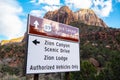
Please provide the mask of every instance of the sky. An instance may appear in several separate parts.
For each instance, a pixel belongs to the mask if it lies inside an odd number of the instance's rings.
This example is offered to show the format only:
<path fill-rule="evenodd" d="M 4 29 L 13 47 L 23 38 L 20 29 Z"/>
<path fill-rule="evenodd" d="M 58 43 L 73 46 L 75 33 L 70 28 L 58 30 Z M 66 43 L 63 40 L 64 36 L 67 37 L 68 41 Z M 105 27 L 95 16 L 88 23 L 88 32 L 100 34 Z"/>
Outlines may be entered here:
<path fill-rule="evenodd" d="M 67 6 L 74 12 L 78 11 L 79 10 L 84 8 L 87 9 L 91 9 L 96 13 L 99 18 L 103 19 L 103 20 L 109 27 L 116 28 L 120 28 L 120 0 L 0 0 L 0 41 L 3 40 L 8 40 L 14 38 L 20 37 L 23 36 L 26 31 L 27 27 L 27 23 L 28 15 L 29 14 L 42 18 L 46 12 L 51 11 L 57 10 L 58 9 L 62 6 Z"/>

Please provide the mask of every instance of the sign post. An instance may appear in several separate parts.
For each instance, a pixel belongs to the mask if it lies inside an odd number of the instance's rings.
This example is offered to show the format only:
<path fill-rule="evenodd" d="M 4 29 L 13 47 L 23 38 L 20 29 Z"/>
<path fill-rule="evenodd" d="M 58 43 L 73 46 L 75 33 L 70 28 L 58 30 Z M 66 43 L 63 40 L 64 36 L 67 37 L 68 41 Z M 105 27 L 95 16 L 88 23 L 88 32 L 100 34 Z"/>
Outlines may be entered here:
<path fill-rule="evenodd" d="M 67 72 L 65 74 L 65 80 L 70 80 L 70 74 L 71 73 Z"/>
<path fill-rule="evenodd" d="M 39 80 L 39 74 L 34 74 L 34 80 Z"/>
<path fill-rule="evenodd" d="M 28 28 L 28 44 L 27 53 L 26 70 L 26 74 L 34 74 L 47 73 L 62 72 L 79 71 L 80 71 L 80 57 L 79 52 L 80 54 L 79 47 L 79 41 L 80 43 L 79 36 L 79 30 L 78 28 L 67 25 L 53 21 L 46 19 L 39 18 L 31 15 L 29 15 Z"/>

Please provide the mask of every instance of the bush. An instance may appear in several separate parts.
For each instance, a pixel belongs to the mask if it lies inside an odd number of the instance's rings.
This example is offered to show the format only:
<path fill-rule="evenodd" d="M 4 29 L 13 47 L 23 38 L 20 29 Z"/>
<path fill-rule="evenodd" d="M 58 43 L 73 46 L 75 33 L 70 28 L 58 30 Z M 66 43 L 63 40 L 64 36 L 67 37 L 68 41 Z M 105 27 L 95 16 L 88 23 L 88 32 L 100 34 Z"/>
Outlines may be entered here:
<path fill-rule="evenodd" d="M 85 60 L 86 61 L 81 61 L 81 68 L 80 72 L 72 72 L 71 75 L 71 80 L 95 80 L 95 78 L 97 71 L 96 69 L 89 61 Z"/>

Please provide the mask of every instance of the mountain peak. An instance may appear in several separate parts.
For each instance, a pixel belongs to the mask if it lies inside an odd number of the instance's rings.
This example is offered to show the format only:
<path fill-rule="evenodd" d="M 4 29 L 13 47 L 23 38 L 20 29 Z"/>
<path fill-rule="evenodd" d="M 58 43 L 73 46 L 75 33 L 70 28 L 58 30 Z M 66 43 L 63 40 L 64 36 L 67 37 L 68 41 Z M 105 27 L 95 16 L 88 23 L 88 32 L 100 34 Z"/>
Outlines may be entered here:
<path fill-rule="evenodd" d="M 58 10 L 66 10 L 64 11 L 69 10 L 71 9 L 67 6 L 63 6 Z"/>
<path fill-rule="evenodd" d="M 80 21 L 82 23 L 86 23 L 84 24 L 90 25 L 99 26 L 107 28 L 108 27 L 104 22 L 104 21 L 97 16 L 92 9 L 80 9 L 79 11 L 75 12 L 74 12 L 71 10 L 70 9 L 68 6 L 64 6 L 59 9 L 55 11 L 51 11 L 46 13 L 44 17 L 45 18 L 56 21 L 59 21 L 57 22 L 68 24 L 75 21 Z"/>
<path fill-rule="evenodd" d="M 84 11 L 84 14 L 89 14 L 87 13 L 91 14 L 95 14 L 93 10 L 91 9 L 81 9 L 78 11 L 76 12 L 83 13 Z"/>
<path fill-rule="evenodd" d="M 104 21 L 97 16 L 92 9 L 80 9 L 79 11 L 75 12 L 75 17 L 76 15 L 77 20 L 79 20 L 84 23 L 89 25 L 93 25 L 97 26 L 106 27 L 104 28 L 108 27 L 104 22 Z"/>
<path fill-rule="evenodd" d="M 60 12 L 71 12 L 70 8 L 67 6 L 63 6 L 57 11 Z"/>
<path fill-rule="evenodd" d="M 59 10 L 48 12 L 45 14 L 44 18 L 50 19 L 54 21 L 59 21 L 57 22 L 68 24 L 73 21 L 75 20 L 75 17 L 74 13 L 70 10 L 68 6 L 64 6 L 59 9 Z"/>

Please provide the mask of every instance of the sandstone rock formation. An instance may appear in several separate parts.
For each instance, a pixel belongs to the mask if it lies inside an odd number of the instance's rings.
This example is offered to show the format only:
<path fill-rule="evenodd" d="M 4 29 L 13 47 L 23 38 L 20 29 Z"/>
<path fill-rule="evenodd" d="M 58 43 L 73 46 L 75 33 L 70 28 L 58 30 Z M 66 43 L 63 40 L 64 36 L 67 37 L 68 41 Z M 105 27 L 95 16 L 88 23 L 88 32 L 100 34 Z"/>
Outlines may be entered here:
<path fill-rule="evenodd" d="M 80 9 L 79 11 L 75 12 L 75 17 L 76 15 L 77 20 L 89 25 L 93 25 L 97 26 L 108 27 L 104 22 L 102 19 L 98 18 L 96 14 L 95 14 L 93 10 L 89 9 Z"/>
<path fill-rule="evenodd" d="M 56 21 L 62 23 L 69 24 L 70 22 L 79 21 L 82 23 L 84 23 L 88 25 L 93 25 L 95 26 L 106 27 L 104 28 L 108 27 L 104 22 L 103 20 L 98 17 L 97 16 L 94 12 L 93 10 L 89 9 L 80 9 L 79 11 L 75 12 L 72 11 L 68 8 L 70 7 L 64 6 L 59 9 L 55 11 L 50 11 L 45 14 L 44 18 L 45 18 Z"/>
<path fill-rule="evenodd" d="M 0 44 L 2 45 L 10 43 L 21 42 L 22 41 L 24 37 L 18 37 L 20 38 L 16 38 L 9 40 L 2 40 Z"/>
<path fill-rule="evenodd" d="M 70 22 L 75 21 L 75 16 L 74 12 L 73 12 L 68 8 L 70 7 L 64 6 L 62 7 L 58 10 L 54 11 L 50 11 L 45 14 L 44 18 L 46 18 L 52 20 L 57 21 L 61 23 L 69 24 Z"/>

